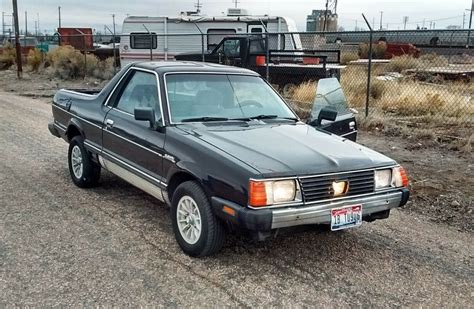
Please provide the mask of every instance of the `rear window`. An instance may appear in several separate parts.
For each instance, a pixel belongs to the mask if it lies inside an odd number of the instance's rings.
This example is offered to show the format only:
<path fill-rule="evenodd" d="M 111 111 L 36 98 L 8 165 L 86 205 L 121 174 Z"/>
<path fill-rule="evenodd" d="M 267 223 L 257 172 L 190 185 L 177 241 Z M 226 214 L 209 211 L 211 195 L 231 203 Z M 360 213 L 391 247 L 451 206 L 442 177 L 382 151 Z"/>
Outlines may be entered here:
<path fill-rule="evenodd" d="M 132 49 L 151 49 L 149 48 L 156 49 L 157 47 L 157 38 L 156 33 L 131 33 L 130 36 L 130 45 Z"/>

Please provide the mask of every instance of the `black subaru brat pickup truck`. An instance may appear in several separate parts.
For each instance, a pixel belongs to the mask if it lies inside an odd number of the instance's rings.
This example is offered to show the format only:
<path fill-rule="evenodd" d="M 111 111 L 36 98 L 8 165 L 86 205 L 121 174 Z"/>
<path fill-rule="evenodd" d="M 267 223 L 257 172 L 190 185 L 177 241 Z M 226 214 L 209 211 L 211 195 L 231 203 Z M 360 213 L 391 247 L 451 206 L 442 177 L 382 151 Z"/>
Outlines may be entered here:
<path fill-rule="evenodd" d="M 218 253 L 228 232 L 243 232 L 263 240 L 279 229 L 298 225 L 327 224 L 333 231 L 358 226 L 363 222 L 387 218 L 391 209 L 405 204 L 409 196 L 407 175 L 402 167 L 390 158 L 353 142 L 357 131 L 352 114 L 348 112 L 345 98 L 336 79 L 320 79 L 313 110 L 314 116 L 306 123 L 300 120 L 290 107 L 267 82 L 256 73 L 247 69 L 197 62 L 143 62 L 129 65 L 119 73 L 98 93 L 83 93 L 67 90 L 59 90 L 54 97 L 52 107 L 54 121 L 49 124 L 49 132 L 69 142 L 68 163 L 72 181 L 81 188 L 97 186 L 102 167 L 170 206 L 172 223 L 176 240 L 185 253 L 192 256 L 203 256 Z"/>

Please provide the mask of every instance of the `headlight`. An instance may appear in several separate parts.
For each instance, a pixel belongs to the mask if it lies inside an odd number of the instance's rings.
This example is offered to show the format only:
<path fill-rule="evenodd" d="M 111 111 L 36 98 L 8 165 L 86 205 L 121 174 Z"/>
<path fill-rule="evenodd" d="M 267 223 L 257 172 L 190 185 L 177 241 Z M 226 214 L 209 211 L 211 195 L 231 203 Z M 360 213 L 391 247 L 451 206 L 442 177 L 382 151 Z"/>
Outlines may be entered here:
<path fill-rule="evenodd" d="M 403 167 L 400 166 L 393 168 L 392 181 L 391 185 L 395 187 L 407 187 L 408 185 L 408 178 L 406 173 Z"/>
<path fill-rule="evenodd" d="M 383 169 L 381 170 L 376 170 L 375 173 L 375 189 L 385 188 L 386 187 L 390 187 L 392 183 L 392 169 Z"/>
<path fill-rule="evenodd" d="M 296 184 L 295 180 L 287 180 L 265 181 L 259 181 L 251 180 L 249 183 L 249 205 L 256 207 L 268 206 L 269 205 L 281 203 L 294 201 L 297 193 Z"/>

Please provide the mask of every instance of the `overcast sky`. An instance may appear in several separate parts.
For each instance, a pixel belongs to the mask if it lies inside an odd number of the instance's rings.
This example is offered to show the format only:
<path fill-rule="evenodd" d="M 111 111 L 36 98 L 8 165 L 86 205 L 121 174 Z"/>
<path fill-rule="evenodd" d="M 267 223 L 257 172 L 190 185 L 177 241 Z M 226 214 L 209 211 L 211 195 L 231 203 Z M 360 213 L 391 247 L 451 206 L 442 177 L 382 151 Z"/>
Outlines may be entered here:
<path fill-rule="evenodd" d="M 112 13 L 116 13 L 116 23 L 119 30 L 126 15 L 175 16 L 180 12 L 194 9 L 195 0 L 98 0 L 18 0 L 21 28 L 24 29 L 24 11 L 28 11 L 28 29 L 33 31 L 38 14 L 41 28 L 51 31 L 57 27 L 58 6 L 62 6 L 62 26 L 91 27 L 101 31 L 104 25 L 112 26 Z M 339 0 L 337 11 L 339 15 L 339 25 L 348 30 L 354 30 L 356 23 L 360 27 L 363 23 L 361 13 L 365 13 L 370 22 L 375 21 L 375 27 L 379 28 L 380 11 L 383 11 L 383 27 L 389 26 L 389 29 L 403 29 L 403 16 L 409 16 L 408 27 L 414 29 L 417 25 L 422 26 L 424 20 L 425 26 L 429 28 L 431 20 L 436 23 L 436 28 L 444 28 L 449 25 L 455 25 L 462 26 L 464 12 L 466 16 L 466 28 L 469 17 L 469 12 L 464 10 L 471 7 L 472 0 L 434 0 L 428 1 L 410 0 Z M 324 9 L 325 0 L 264 0 L 258 1 L 240 0 L 238 6 L 246 9 L 252 14 L 266 14 L 289 17 L 295 20 L 299 30 L 304 31 L 306 16 L 314 9 Z M 201 0 L 203 14 L 210 15 L 220 15 L 234 5 L 232 0 Z M 8 14 L 12 11 L 11 0 L 2 0 L 2 10 Z M 7 25 L 11 20 L 7 18 Z"/>

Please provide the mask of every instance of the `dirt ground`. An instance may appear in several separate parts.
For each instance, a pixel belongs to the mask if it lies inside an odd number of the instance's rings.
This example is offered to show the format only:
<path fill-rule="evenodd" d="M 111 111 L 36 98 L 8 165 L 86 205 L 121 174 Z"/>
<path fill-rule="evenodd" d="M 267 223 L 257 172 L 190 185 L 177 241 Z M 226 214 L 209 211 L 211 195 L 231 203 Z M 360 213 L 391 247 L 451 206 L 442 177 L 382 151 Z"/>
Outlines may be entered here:
<path fill-rule="evenodd" d="M 184 255 L 175 242 L 168 208 L 147 195 L 107 172 L 103 172 L 99 188 L 81 190 L 72 184 L 67 167 L 67 143 L 49 134 L 46 126 L 51 119 L 50 99 L 26 97 L 0 91 L 0 307 L 11 306 L 136 306 L 159 305 L 164 306 L 315 307 L 331 308 L 366 307 L 472 307 L 474 284 L 474 248 L 472 240 L 472 214 L 462 217 L 459 209 L 472 210 L 472 199 L 472 158 L 453 153 L 415 147 L 413 142 L 360 132 L 361 142 L 390 155 L 406 166 L 413 185 L 414 196 L 405 209 L 392 211 L 389 219 L 364 224 L 358 228 L 335 233 L 317 228 L 308 228 L 292 233 L 282 233 L 276 238 L 263 243 L 252 243 L 236 237 L 229 238 L 221 253 L 213 257 L 194 259 Z M 440 205 L 450 209 L 446 213 Z"/>

